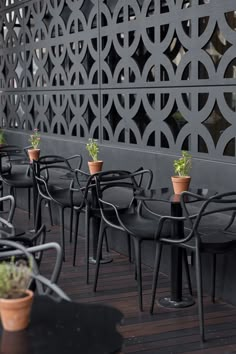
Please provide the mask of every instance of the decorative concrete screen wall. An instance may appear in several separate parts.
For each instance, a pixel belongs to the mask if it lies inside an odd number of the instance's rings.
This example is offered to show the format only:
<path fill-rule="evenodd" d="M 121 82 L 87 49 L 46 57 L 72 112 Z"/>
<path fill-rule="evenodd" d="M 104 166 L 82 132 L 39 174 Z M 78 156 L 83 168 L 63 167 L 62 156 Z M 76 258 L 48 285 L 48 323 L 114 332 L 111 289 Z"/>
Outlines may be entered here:
<path fill-rule="evenodd" d="M 236 0 L 230 0 L 28 0 L 0 0 L 0 88 L 2 92 L 0 110 L 1 125 L 9 130 L 26 133 L 36 127 L 44 134 L 60 138 L 64 137 L 85 142 L 91 135 L 107 146 L 111 145 L 157 152 L 168 154 L 188 148 L 195 156 L 217 160 L 235 161 L 236 112 Z"/>

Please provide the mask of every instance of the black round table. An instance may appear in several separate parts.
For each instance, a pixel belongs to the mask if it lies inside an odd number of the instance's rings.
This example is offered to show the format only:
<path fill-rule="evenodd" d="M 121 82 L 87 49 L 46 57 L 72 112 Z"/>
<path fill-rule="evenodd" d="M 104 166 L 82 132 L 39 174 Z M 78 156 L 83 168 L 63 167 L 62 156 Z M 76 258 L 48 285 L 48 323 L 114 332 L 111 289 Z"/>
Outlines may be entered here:
<path fill-rule="evenodd" d="M 171 268 L 170 272 L 171 292 L 170 296 L 164 297 L 159 299 L 159 305 L 170 308 L 179 308 L 191 306 L 195 303 L 193 297 L 189 295 L 182 295 L 182 249 L 178 247 L 171 247 Z M 171 216 L 178 217 L 182 217 L 183 215 L 182 209 L 180 201 L 180 195 L 173 194 L 173 188 L 163 187 L 165 188 L 160 188 L 148 190 L 137 190 L 135 193 L 135 197 L 137 200 L 150 201 L 157 201 L 166 202 L 171 205 Z M 200 188 L 194 187 L 189 189 L 189 191 L 200 196 L 207 199 L 217 193 L 206 188 Z M 173 225 L 172 230 L 172 238 L 179 239 L 184 233 L 184 221 L 178 221 Z M 194 203 L 196 200 L 193 198 L 186 196 L 185 203 Z"/>
<path fill-rule="evenodd" d="M 17 332 L 9 332 L 0 330 L 0 353 L 9 354 L 99 354 L 118 353 L 121 349 L 123 340 L 122 336 L 118 332 L 116 327 L 120 324 L 123 317 L 122 313 L 114 308 L 102 305 L 93 305 L 62 301 L 58 303 L 47 297 L 41 296 L 36 296 L 33 303 L 30 326 L 25 330 Z"/>

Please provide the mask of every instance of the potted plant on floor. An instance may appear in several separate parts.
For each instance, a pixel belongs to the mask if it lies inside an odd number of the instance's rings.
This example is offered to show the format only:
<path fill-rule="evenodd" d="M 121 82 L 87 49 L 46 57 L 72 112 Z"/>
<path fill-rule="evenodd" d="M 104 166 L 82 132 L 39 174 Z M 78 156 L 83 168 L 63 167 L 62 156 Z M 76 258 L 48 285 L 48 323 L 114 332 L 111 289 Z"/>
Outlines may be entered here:
<path fill-rule="evenodd" d="M 4 262 L 0 263 L 0 308 L 1 318 L 2 324 L 4 329 L 10 331 L 16 331 L 21 330 L 27 327 L 29 323 L 31 307 L 33 299 L 33 292 L 27 288 L 31 279 L 31 266 L 29 266 L 23 261 L 14 262 L 14 258 L 9 262 Z"/>
<path fill-rule="evenodd" d="M 88 151 L 93 161 L 88 161 L 88 163 L 90 174 L 93 174 L 101 171 L 102 170 L 103 162 L 104 161 L 98 160 L 99 147 L 97 141 L 91 138 L 90 138 L 87 144 L 86 143 L 86 148 Z"/>
<path fill-rule="evenodd" d="M 30 135 L 29 141 L 32 148 L 28 150 L 28 154 L 29 156 L 30 162 L 33 162 L 33 160 L 37 161 L 38 160 L 40 155 L 40 151 L 39 147 L 41 140 L 40 133 L 39 135 L 38 129 L 35 128 L 33 134 Z"/>
<path fill-rule="evenodd" d="M 190 170 L 192 165 L 192 156 L 186 151 L 182 151 L 182 156 L 178 160 L 174 160 L 174 167 L 175 173 L 178 175 L 172 177 L 172 181 L 174 192 L 175 194 L 179 194 L 184 191 L 188 190 L 191 179 L 189 175 Z"/>

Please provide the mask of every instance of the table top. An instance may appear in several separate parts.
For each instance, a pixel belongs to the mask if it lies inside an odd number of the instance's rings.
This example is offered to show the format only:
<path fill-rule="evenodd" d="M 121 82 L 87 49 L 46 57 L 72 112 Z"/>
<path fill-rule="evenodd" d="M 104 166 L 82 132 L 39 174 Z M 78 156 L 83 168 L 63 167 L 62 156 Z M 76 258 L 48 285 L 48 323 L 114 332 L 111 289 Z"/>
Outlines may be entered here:
<path fill-rule="evenodd" d="M 8 332 L 0 329 L 0 352 L 10 354 L 71 354 L 75 353 L 88 354 L 102 354 L 115 353 L 119 352 L 122 346 L 123 337 L 118 332 L 116 327 L 120 324 L 123 317 L 122 313 L 114 308 L 102 305 L 83 304 L 64 301 L 58 303 L 47 297 L 41 296 L 36 296 L 33 303 L 30 326 L 26 330 L 17 332 Z"/>
<path fill-rule="evenodd" d="M 180 202 L 180 195 L 174 194 L 172 188 L 164 187 L 163 188 L 159 188 L 147 190 L 141 190 L 137 191 L 134 193 L 135 199 L 139 200 L 154 201 L 160 201 L 167 202 L 173 204 L 179 204 Z M 208 189 L 208 188 L 197 188 L 191 187 L 189 191 L 200 196 L 208 198 L 216 194 L 216 192 Z M 190 197 L 187 197 L 185 201 L 186 202 L 191 202 L 195 201 Z"/>
<path fill-rule="evenodd" d="M 22 148 L 18 147 L 20 146 L 14 145 L 4 145 L 0 147 L 0 154 L 11 153 L 22 153 Z"/>
<path fill-rule="evenodd" d="M 30 161 L 23 157 L 19 158 L 11 159 L 8 161 L 13 165 L 29 165 L 31 164 Z"/>

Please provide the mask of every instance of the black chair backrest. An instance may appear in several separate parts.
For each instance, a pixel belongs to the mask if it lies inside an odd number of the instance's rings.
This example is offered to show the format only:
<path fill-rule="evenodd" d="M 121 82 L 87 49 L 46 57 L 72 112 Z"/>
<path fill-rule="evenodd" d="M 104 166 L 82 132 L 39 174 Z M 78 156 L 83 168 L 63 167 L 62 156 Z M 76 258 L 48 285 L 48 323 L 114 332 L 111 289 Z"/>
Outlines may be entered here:
<path fill-rule="evenodd" d="M 152 183 L 153 175 L 151 170 L 146 169 L 144 170 L 139 170 L 134 172 L 130 172 L 122 170 L 114 170 L 102 172 L 94 175 L 94 177 L 96 184 L 97 195 L 100 209 L 103 217 L 107 222 L 107 217 L 110 212 L 111 208 L 120 209 L 126 204 L 129 208 L 133 205 L 134 199 L 134 194 L 135 190 L 144 189 L 149 189 Z M 144 179 L 145 183 L 143 184 Z"/>
<path fill-rule="evenodd" d="M 4 175 L 10 173 L 12 168 L 11 160 L 15 158 L 16 157 L 18 158 L 23 156 L 23 152 L 22 148 L 17 145 L 5 145 L 1 147 L 0 148 L 0 174 L 4 180 Z"/>
<path fill-rule="evenodd" d="M 74 172 L 74 178 L 72 182 L 71 181 L 70 189 L 73 194 L 78 194 L 80 197 L 81 202 L 79 206 L 77 203 L 76 207 L 77 211 L 78 211 L 83 208 L 87 205 L 88 207 L 89 203 L 88 198 L 88 193 L 95 188 L 95 184 L 93 175 L 91 175 L 77 168 Z"/>
<path fill-rule="evenodd" d="M 78 154 L 67 157 L 65 157 L 58 155 L 45 155 L 40 157 L 39 162 L 42 164 L 48 165 L 53 164 L 65 164 L 69 166 L 72 170 L 79 169 L 81 168 L 82 162 L 82 156 Z"/>
<path fill-rule="evenodd" d="M 2 248 L 0 252 L 0 259 L 5 260 L 8 258 L 21 255 L 27 258 L 27 259 L 32 266 L 32 279 L 34 279 L 36 284 L 36 288 L 39 295 L 45 295 L 49 296 L 55 300 L 63 299 L 69 301 L 70 301 L 69 297 L 56 285 L 60 272 L 62 263 L 62 252 L 61 248 L 58 244 L 54 243 L 50 243 L 42 245 L 26 248 L 22 245 L 17 242 L 6 240 L 0 240 L 0 247 Z M 57 259 L 53 271 L 51 278 L 49 280 L 40 274 L 38 266 L 33 254 L 51 249 L 55 249 L 57 253 Z"/>
<path fill-rule="evenodd" d="M 152 183 L 153 177 L 152 171 L 148 169 L 139 169 L 135 172 L 131 172 L 124 170 L 113 170 L 101 172 L 94 175 L 94 179 L 96 180 L 96 184 L 98 188 L 97 192 L 102 194 L 107 189 L 114 187 L 124 187 L 129 188 L 133 190 L 136 190 L 140 188 L 145 189 L 149 189 Z M 145 175 L 147 177 L 144 184 Z"/>
<path fill-rule="evenodd" d="M 33 171 L 39 194 L 44 198 L 50 200 L 54 200 L 50 192 L 50 185 L 55 187 L 55 185 L 59 184 L 59 179 L 61 175 L 72 174 L 72 178 L 68 177 L 69 184 L 73 178 L 73 170 L 70 165 L 67 158 L 61 156 L 55 155 L 47 155 L 40 157 L 38 161 L 33 161 Z"/>
<path fill-rule="evenodd" d="M 205 219 L 220 213 L 226 214 L 236 211 L 236 191 L 229 192 L 215 195 L 209 198 L 207 198 L 187 191 L 182 193 L 180 199 L 182 208 L 187 221 L 189 225 L 191 225 L 190 231 L 186 238 L 179 241 L 181 242 L 183 241 L 185 242 L 189 241 L 193 237 L 197 237 L 199 241 L 201 236 L 203 236 L 200 229 L 205 221 Z M 200 208 L 198 212 L 191 212 L 190 208 L 192 203 L 193 202 L 201 202 Z M 226 217 L 225 222 L 221 226 L 222 232 L 224 232 L 224 229 L 228 222 Z"/>

